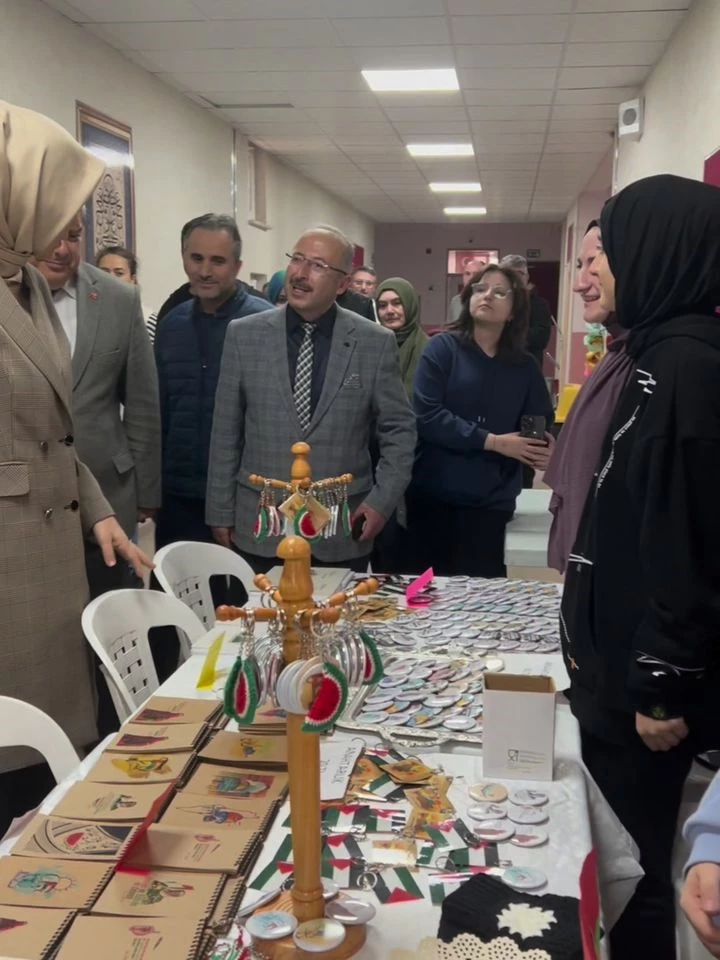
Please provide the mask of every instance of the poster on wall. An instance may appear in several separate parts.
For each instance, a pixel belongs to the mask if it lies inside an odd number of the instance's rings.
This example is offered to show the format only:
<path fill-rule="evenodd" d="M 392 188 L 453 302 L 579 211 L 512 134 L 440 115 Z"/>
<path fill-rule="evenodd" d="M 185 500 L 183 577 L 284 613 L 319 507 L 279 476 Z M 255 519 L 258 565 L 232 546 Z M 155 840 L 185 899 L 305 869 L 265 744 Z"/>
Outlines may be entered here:
<path fill-rule="evenodd" d="M 715 186 L 720 187 L 720 149 L 719 149 L 705 159 L 704 164 L 704 174 L 703 179 L 705 183 Z"/>
<path fill-rule="evenodd" d="M 85 259 L 94 263 L 97 252 L 108 245 L 122 245 L 135 252 L 134 165 L 132 131 L 130 127 L 103 114 L 76 100 L 77 138 L 82 145 L 106 164 L 105 172 L 86 206 L 85 231 Z"/>

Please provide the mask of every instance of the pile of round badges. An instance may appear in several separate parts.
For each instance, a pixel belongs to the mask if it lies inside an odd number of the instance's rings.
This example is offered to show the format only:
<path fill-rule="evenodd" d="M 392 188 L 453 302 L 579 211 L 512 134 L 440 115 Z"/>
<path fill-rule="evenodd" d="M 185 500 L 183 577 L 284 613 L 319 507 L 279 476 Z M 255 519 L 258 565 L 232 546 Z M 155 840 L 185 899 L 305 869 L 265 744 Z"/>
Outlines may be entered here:
<path fill-rule="evenodd" d="M 375 906 L 355 897 L 350 896 L 331 900 L 326 903 L 325 918 L 299 923 L 292 914 L 284 911 L 269 911 L 255 914 L 246 921 L 245 930 L 254 938 L 262 940 L 277 940 L 292 936 L 295 944 L 301 950 L 311 953 L 321 952 L 335 948 L 346 939 L 346 927 L 369 923 L 376 914 Z"/>
<path fill-rule="evenodd" d="M 541 790 L 527 789 L 509 790 L 501 783 L 481 783 L 470 787 L 469 792 L 472 802 L 467 811 L 468 819 L 473 822 L 473 832 L 479 839 L 494 843 L 508 842 L 516 846 L 529 848 L 542 846 L 549 841 L 547 829 L 542 826 L 548 823 L 548 794 Z M 547 882 L 545 876 L 533 870 L 534 879 L 542 878 L 537 887 Z M 522 886 L 512 883 L 503 876 L 504 881 L 520 889 L 530 889 L 529 885 Z"/>
<path fill-rule="evenodd" d="M 480 737 L 482 732 L 482 697 L 484 673 L 501 671 L 505 665 L 500 658 L 489 657 L 485 660 L 473 661 L 426 659 L 404 659 L 392 660 L 385 665 L 385 677 L 373 687 L 363 701 L 361 710 L 351 718 L 353 722 L 364 726 L 397 727 L 414 730 L 431 730 L 469 734 Z"/>

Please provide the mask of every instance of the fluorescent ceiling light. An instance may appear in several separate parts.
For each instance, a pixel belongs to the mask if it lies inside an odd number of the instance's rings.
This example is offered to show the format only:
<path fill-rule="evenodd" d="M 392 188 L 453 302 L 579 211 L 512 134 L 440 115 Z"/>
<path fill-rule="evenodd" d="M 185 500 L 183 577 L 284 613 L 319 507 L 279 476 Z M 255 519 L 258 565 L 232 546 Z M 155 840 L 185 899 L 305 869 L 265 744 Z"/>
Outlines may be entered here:
<path fill-rule="evenodd" d="M 444 69 L 377 70 L 362 70 L 362 74 L 371 90 L 378 92 L 454 91 L 459 90 L 459 84 L 455 68 Z"/>
<path fill-rule="evenodd" d="M 487 213 L 487 208 L 480 206 L 453 206 L 453 207 L 444 207 L 444 213 L 449 216 L 485 216 Z"/>
<path fill-rule="evenodd" d="M 479 193 L 482 189 L 480 182 L 433 182 L 429 183 L 429 187 L 432 192 L 439 193 Z"/>
<path fill-rule="evenodd" d="M 474 149 L 472 143 L 431 143 L 427 144 L 419 143 L 407 145 L 407 149 L 411 156 L 418 157 L 466 157 L 474 155 Z"/>

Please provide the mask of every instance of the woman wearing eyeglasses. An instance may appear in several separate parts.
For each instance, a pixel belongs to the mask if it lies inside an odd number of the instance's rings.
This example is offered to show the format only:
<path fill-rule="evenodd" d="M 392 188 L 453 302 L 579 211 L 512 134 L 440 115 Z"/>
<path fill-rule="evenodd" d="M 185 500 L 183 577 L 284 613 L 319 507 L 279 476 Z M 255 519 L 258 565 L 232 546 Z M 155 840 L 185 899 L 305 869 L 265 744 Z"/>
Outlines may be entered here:
<path fill-rule="evenodd" d="M 543 440 L 519 435 L 523 416 L 543 417 L 546 430 L 553 424 L 553 410 L 548 390 L 536 361 L 524 349 L 528 320 L 528 292 L 520 277 L 512 270 L 491 264 L 474 276 L 461 295 L 461 314 L 448 332 L 435 335 L 426 347 L 416 373 L 413 399 L 418 429 L 418 444 L 412 482 L 408 495 L 409 524 L 419 567 L 432 566 L 438 575 L 506 576 L 504 557 L 505 526 L 512 517 L 522 482 L 521 463 L 542 470 L 546 467 L 553 440 L 547 431 Z"/>

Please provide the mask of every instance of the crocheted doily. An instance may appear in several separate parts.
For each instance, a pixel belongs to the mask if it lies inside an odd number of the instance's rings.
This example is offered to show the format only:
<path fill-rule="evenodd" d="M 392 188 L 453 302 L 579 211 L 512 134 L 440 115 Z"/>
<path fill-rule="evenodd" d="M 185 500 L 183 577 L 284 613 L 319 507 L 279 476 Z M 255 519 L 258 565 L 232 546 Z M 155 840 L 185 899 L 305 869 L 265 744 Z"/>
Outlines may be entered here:
<path fill-rule="evenodd" d="M 512 940 L 506 937 L 497 938 L 487 944 L 472 935 L 464 933 L 457 936 L 450 944 L 431 938 L 425 939 L 413 950 L 394 950 L 387 960 L 552 960 L 547 951 L 536 949 L 524 951 Z"/>

